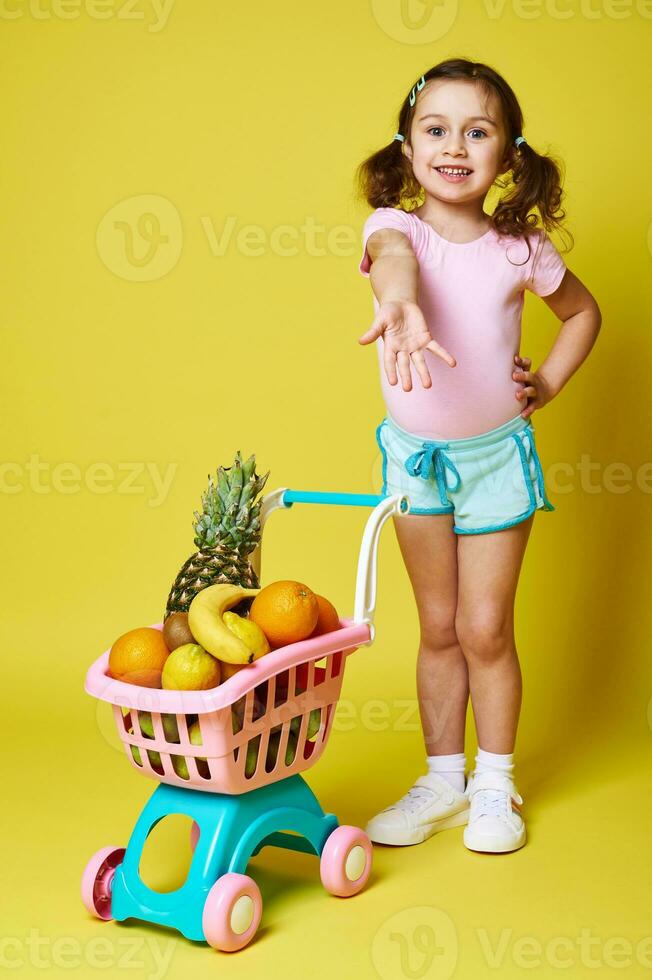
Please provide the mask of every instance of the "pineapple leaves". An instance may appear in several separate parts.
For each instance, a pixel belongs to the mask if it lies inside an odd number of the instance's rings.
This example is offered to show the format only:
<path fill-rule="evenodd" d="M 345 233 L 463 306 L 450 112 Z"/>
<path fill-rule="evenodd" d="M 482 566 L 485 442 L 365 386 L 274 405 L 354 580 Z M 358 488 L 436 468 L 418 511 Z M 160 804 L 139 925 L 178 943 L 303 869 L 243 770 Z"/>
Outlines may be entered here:
<path fill-rule="evenodd" d="M 270 471 L 260 477 L 255 471 L 255 455 L 253 454 L 243 463 L 239 450 L 231 467 L 218 467 L 215 480 L 209 473 L 207 488 L 202 495 L 202 513 L 194 512 L 195 543 L 199 548 L 208 549 L 223 546 L 244 555 L 252 552 L 259 542 L 261 526 L 260 521 L 260 501 L 253 503 L 266 484 Z"/>
<path fill-rule="evenodd" d="M 232 467 L 218 467 L 215 478 L 209 474 L 207 487 L 202 496 L 202 510 L 194 512 L 194 541 L 199 550 L 187 560 L 179 572 L 168 596 L 165 618 L 174 612 L 187 612 L 195 594 L 212 584 L 229 583 L 256 589 L 260 587 L 258 578 L 247 557 L 259 544 L 261 532 L 260 510 L 262 501 L 256 501 L 270 474 L 258 476 L 255 471 L 255 457 L 253 453 L 244 463 L 238 450 Z"/>

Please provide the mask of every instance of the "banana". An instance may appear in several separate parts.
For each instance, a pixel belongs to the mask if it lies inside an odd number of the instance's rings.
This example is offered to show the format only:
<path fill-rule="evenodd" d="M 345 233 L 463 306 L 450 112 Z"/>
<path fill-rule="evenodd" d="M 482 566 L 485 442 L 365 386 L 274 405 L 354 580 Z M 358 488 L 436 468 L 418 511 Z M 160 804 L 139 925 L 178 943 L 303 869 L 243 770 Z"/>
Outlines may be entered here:
<path fill-rule="evenodd" d="M 223 614 L 244 598 L 257 596 L 261 589 L 250 589 L 230 584 L 217 584 L 201 590 L 191 602 L 188 612 L 188 625 L 197 642 L 210 654 L 222 661 L 233 664 L 247 664 L 258 658 L 256 654 L 226 626 L 223 620 Z"/>

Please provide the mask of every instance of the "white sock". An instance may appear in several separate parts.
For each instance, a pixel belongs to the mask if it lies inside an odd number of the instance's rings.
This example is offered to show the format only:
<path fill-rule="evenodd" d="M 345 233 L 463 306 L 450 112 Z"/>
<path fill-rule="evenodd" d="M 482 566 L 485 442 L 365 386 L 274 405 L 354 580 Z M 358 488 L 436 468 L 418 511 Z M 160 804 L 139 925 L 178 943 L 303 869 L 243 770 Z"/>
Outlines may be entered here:
<path fill-rule="evenodd" d="M 513 753 L 507 754 L 498 754 L 486 751 L 479 747 L 477 753 L 475 760 L 475 771 L 477 774 L 488 771 L 498 771 L 504 774 L 513 780 L 514 764 L 513 760 L 514 756 Z"/>
<path fill-rule="evenodd" d="M 427 756 L 428 770 L 437 774 L 444 778 L 454 788 L 459 792 L 464 792 L 465 786 L 465 778 L 466 758 L 464 752 L 455 754 Z"/>

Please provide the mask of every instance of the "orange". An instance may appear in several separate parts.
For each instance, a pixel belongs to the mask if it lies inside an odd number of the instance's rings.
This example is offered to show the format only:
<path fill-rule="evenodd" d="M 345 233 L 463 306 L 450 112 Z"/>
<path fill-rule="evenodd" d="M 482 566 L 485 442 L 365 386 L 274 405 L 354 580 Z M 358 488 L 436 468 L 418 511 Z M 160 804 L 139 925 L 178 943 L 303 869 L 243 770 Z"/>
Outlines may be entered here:
<path fill-rule="evenodd" d="M 310 636 L 317 623 L 319 612 L 319 604 L 315 595 L 307 586 L 300 582 L 289 580 L 280 580 L 265 587 L 256 595 L 250 609 L 249 618 L 260 627 L 271 644 L 276 647 L 296 642 Z"/>
<path fill-rule="evenodd" d="M 219 661 L 221 676 L 221 681 L 223 682 L 235 674 L 248 665 L 246 664 L 235 664 Z"/>
<path fill-rule="evenodd" d="M 122 635 L 114 642 L 109 655 L 109 673 L 113 678 L 129 683 L 145 687 L 160 688 L 162 669 L 170 653 L 160 630 L 148 627 L 142 627 L 130 631 Z"/>
<path fill-rule="evenodd" d="M 327 599 L 319 594 L 315 594 L 319 605 L 319 611 L 317 623 L 311 636 L 317 636 L 340 628 L 339 620 L 339 616 L 333 604 Z"/>

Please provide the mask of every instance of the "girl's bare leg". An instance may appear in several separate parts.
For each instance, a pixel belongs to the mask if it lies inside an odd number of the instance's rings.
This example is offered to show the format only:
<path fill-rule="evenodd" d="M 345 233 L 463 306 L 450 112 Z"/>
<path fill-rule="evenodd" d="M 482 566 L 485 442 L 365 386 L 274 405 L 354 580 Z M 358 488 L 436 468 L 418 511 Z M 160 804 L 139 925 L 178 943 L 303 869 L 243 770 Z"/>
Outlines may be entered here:
<path fill-rule="evenodd" d="M 522 697 L 522 680 L 514 636 L 514 601 L 521 565 L 534 518 L 532 514 L 526 521 L 501 531 L 477 535 L 460 535 L 458 542 L 458 599 L 456 621 L 456 632 L 468 665 L 470 693 L 479 745 L 486 751 L 502 754 L 513 753 Z"/>
<path fill-rule="evenodd" d="M 415 596 L 420 624 L 420 643 L 417 662 L 417 685 L 421 721 L 427 755 L 445 755 L 464 751 L 464 740 L 469 688 L 467 664 L 456 634 L 455 625 L 458 590 L 457 540 L 452 528 L 453 515 L 411 515 L 393 516 L 398 541 Z"/>

